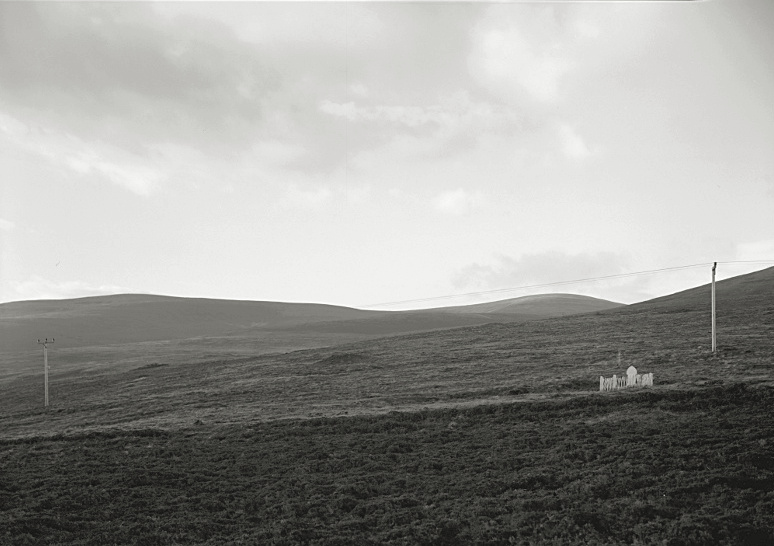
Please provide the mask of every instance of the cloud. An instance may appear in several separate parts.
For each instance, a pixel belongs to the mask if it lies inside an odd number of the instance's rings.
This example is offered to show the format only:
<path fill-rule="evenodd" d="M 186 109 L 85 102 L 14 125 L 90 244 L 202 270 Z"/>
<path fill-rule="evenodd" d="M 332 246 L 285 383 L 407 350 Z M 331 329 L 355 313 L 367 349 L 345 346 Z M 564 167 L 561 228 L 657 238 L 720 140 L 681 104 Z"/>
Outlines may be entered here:
<path fill-rule="evenodd" d="M 360 4 L 345 5 L 341 4 L 324 4 L 311 2 L 297 3 L 269 2 L 257 6 L 252 2 L 238 2 L 227 4 L 208 2 L 164 2 L 153 5 L 154 12 L 170 21 L 178 21 L 197 24 L 205 22 L 210 25 L 218 23 L 231 29 L 240 40 L 261 46 L 279 44 L 286 50 L 315 44 L 318 49 L 343 48 L 367 44 L 383 32 L 384 23 L 372 7 Z"/>
<path fill-rule="evenodd" d="M 774 261 L 774 239 L 769 239 L 767 240 L 762 240 L 739 243 L 736 249 L 736 260 L 745 261 L 754 261 L 759 260 L 770 261 Z"/>
<path fill-rule="evenodd" d="M 348 144 L 345 156 L 352 167 L 359 168 L 370 165 L 422 160 L 435 160 L 447 162 L 464 154 L 469 154 L 492 138 L 510 138 L 517 133 L 533 132 L 524 114 L 511 107 L 491 102 L 476 100 L 466 91 L 456 91 L 436 97 L 434 103 L 426 105 L 400 105 L 368 104 L 368 100 L 340 102 L 326 100 L 319 102 L 319 111 L 339 125 L 346 125 L 346 140 Z"/>
<path fill-rule="evenodd" d="M 253 162 L 257 164 L 271 168 L 284 167 L 292 164 L 304 156 L 306 150 L 301 146 L 297 144 L 277 139 L 268 138 L 261 140 L 255 142 L 248 153 L 244 154 L 243 160 L 247 162 Z"/>
<path fill-rule="evenodd" d="M 369 93 L 368 87 L 361 83 L 354 83 L 349 86 L 350 93 L 356 96 L 361 97 L 368 97 Z"/>
<path fill-rule="evenodd" d="M 561 80 L 566 73 L 572 69 L 574 62 L 569 45 L 572 37 L 552 6 L 524 6 L 520 10 L 504 9 L 495 6 L 473 31 L 473 48 L 469 60 L 470 70 L 479 81 L 502 93 L 509 94 L 516 90 L 538 102 L 553 102 L 559 97 Z"/>
<path fill-rule="evenodd" d="M 65 281 L 57 282 L 35 275 L 28 280 L 19 282 L 12 282 L 11 286 L 16 295 L 16 300 L 55 299 L 64 299 L 132 292 L 129 288 L 116 285 L 95 285 L 80 281 Z"/>
<path fill-rule="evenodd" d="M 24 119 L 33 119 L 44 125 L 64 127 L 84 140 L 106 140 L 139 150 L 149 142 L 176 140 L 199 146 L 238 146 L 254 131 L 250 127 L 261 118 L 262 99 L 276 87 L 276 73 L 264 66 L 259 57 L 223 27 L 160 20 L 150 6 L 137 4 L 5 3 L 0 5 L 0 32 L 4 38 L 0 45 L 0 99 L 24 113 Z"/>
<path fill-rule="evenodd" d="M 148 196 L 158 189 L 159 185 L 165 178 L 161 171 L 146 158 L 105 143 L 89 143 L 72 134 L 44 127 L 26 124 L 0 111 L 0 136 L 5 136 L 14 146 L 45 160 L 58 167 L 64 166 L 77 176 L 96 176 L 140 196 Z"/>
<path fill-rule="evenodd" d="M 300 209 L 310 211 L 321 210 L 325 208 L 331 203 L 334 196 L 333 190 L 327 186 L 320 186 L 309 188 L 303 188 L 296 184 L 291 184 L 285 190 L 283 194 L 279 199 L 276 206 L 280 209 Z"/>
<path fill-rule="evenodd" d="M 66 159 L 67 166 L 77 173 L 84 175 L 95 174 L 106 178 L 113 183 L 140 196 L 148 196 L 155 191 L 160 181 L 164 178 L 162 174 L 151 168 L 135 165 L 120 164 L 105 160 L 92 150 L 85 152 L 81 152 Z"/>
<path fill-rule="evenodd" d="M 619 253 L 605 252 L 571 254 L 558 251 L 550 251 L 542 253 L 525 254 L 517 258 L 506 256 L 498 256 L 493 264 L 483 265 L 477 263 L 471 264 L 458 271 L 453 280 L 453 285 L 459 289 L 472 288 L 486 290 L 570 281 L 617 274 L 622 273 L 628 262 L 627 258 Z M 550 288 L 541 291 L 552 291 Z"/>
<path fill-rule="evenodd" d="M 436 210 L 442 213 L 456 216 L 463 215 L 482 205 L 484 201 L 484 195 L 480 192 L 470 192 L 461 188 L 443 192 L 433 199 L 433 205 Z"/>
<path fill-rule="evenodd" d="M 487 104 L 453 96 L 456 89 L 471 89 L 464 64 L 469 23 L 483 8 L 475 6 L 378 5 L 255 3 L 82 4 L 74 3 L 0 3 L 0 100 L 6 113 L 32 126 L 70 134 L 88 146 L 115 147 L 148 161 L 128 164 L 96 149 L 101 161 L 70 154 L 65 163 L 102 176 L 140 194 L 163 183 L 142 169 L 167 168 L 153 152 L 164 146 L 190 147 L 210 158 L 232 157 L 239 164 L 261 143 L 275 141 L 274 150 L 266 150 L 282 168 L 309 173 L 333 172 L 361 150 L 377 149 L 402 132 L 444 143 L 470 138 L 475 131 L 510 124 L 514 119 Z"/>
<path fill-rule="evenodd" d="M 452 114 L 444 112 L 441 108 L 437 107 L 428 108 L 399 106 L 376 106 L 366 107 L 358 106 L 351 102 L 340 104 L 325 100 L 320 103 L 320 111 L 335 116 L 345 118 L 350 121 L 379 121 L 404 125 L 412 127 L 433 123 L 440 125 L 449 125 L 453 120 Z"/>
<path fill-rule="evenodd" d="M 509 33 L 499 30 L 491 30 L 481 38 L 481 68 L 486 78 L 493 82 L 521 87 L 536 99 L 543 101 L 553 101 L 558 95 L 559 78 L 568 70 L 568 62 L 555 54 L 537 52 L 517 33 Z"/>
<path fill-rule="evenodd" d="M 510 3 L 489 5 L 485 14 L 477 23 L 471 32 L 471 48 L 467 58 L 469 70 L 474 79 L 502 100 L 511 103 L 529 102 L 531 106 L 547 105 L 551 107 L 573 104 L 574 93 L 589 83 L 596 85 L 600 81 L 611 88 L 610 75 L 640 75 L 645 70 L 640 62 L 632 62 L 632 57 L 642 58 L 642 50 L 652 50 L 660 28 L 655 27 L 663 9 L 657 2 L 643 10 L 629 2 L 612 3 L 569 2 L 565 3 L 526 3 L 515 6 Z"/>
<path fill-rule="evenodd" d="M 319 105 L 320 111 L 331 116 L 342 118 L 352 122 L 361 122 L 384 123 L 413 128 L 424 126 L 431 126 L 442 129 L 459 129 L 472 126 L 495 128 L 521 122 L 521 118 L 512 111 L 498 107 L 490 103 L 472 101 L 467 92 L 457 92 L 441 97 L 436 104 L 424 106 L 396 105 L 366 105 L 353 102 L 339 103 L 328 100 L 321 101 Z"/>
<path fill-rule="evenodd" d="M 14 222 L 1 218 L 0 219 L 0 231 L 10 232 L 10 231 L 14 230 L 16 226 Z"/>
<path fill-rule="evenodd" d="M 585 252 L 575 254 L 557 251 L 540 252 L 516 257 L 498 255 L 490 264 L 472 263 L 462 268 L 452 277 L 452 283 L 456 290 L 497 291 L 499 298 L 524 296 L 530 294 L 567 292 L 592 296 L 628 304 L 639 302 L 693 288 L 710 282 L 710 262 L 704 266 L 672 270 L 658 268 L 658 264 L 651 263 L 648 267 L 637 267 L 627 254 L 618 252 Z M 737 260 L 774 260 L 774 240 L 764 240 L 737 245 Z M 721 263 L 718 267 L 718 280 L 759 270 L 773 264 L 759 263 Z"/>
<path fill-rule="evenodd" d="M 582 160 L 587 158 L 594 154 L 594 153 L 587 145 L 583 138 L 577 133 L 573 127 L 568 124 L 561 124 L 559 127 L 559 136 L 563 152 L 568 157 L 577 160 Z"/>

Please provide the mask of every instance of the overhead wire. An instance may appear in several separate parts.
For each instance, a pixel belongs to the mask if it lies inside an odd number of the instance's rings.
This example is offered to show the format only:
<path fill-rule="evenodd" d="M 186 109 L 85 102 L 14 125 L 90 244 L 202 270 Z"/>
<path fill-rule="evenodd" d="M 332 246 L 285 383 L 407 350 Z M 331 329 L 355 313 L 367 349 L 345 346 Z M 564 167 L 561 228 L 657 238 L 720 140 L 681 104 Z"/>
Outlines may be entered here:
<path fill-rule="evenodd" d="M 750 264 L 752 263 L 757 264 L 774 264 L 774 260 L 738 260 L 736 261 L 721 261 L 715 262 L 721 264 L 737 264 L 741 263 Z"/>
<path fill-rule="evenodd" d="M 621 278 L 672 271 L 711 266 L 713 262 L 706 262 L 695 264 L 661 268 L 641 271 L 584 278 L 571 280 L 496 289 L 423 298 L 377 303 L 366 305 L 362 307 L 380 307 L 430 302 L 473 296 L 481 296 L 493 294 L 556 286 L 577 284 L 617 278 Z M 774 260 L 764 260 L 748 261 L 742 260 L 740 261 L 718 261 L 719 264 L 735 264 L 739 263 L 774 264 Z"/>

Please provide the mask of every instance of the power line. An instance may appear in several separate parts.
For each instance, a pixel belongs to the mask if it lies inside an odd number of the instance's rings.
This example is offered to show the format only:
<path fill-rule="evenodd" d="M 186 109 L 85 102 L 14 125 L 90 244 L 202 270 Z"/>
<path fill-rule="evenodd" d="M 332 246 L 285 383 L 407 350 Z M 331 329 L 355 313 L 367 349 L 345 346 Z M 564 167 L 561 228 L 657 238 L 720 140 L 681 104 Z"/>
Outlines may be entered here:
<path fill-rule="evenodd" d="M 497 289 L 424 298 L 378 303 L 363 306 L 366 307 L 377 307 L 419 303 L 445 300 L 470 296 L 478 296 L 522 290 L 574 284 L 617 278 L 621 278 L 679 270 L 711 266 L 714 262 L 707 262 L 696 264 L 662 268 L 642 271 L 585 278 L 572 280 Z M 766 261 L 721 261 L 715 263 L 728 264 L 743 263 L 774 264 L 774 260 Z"/>
<path fill-rule="evenodd" d="M 742 263 L 749 264 L 774 264 L 774 260 L 741 260 L 739 261 L 721 261 L 715 262 L 721 264 L 738 264 Z"/>
<path fill-rule="evenodd" d="M 686 269 L 698 267 L 705 267 L 710 263 L 697 264 L 635 272 L 594 277 L 547 283 L 497 289 L 441 296 L 415 299 L 380 303 L 368 305 L 368 307 L 394 305 L 432 301 L 471 296 L 475 296 L 514 291 L 521 290 L 573 284 L 615 278 L 629 277 L 638 275 L 649 274 L 672 270 Z"/>

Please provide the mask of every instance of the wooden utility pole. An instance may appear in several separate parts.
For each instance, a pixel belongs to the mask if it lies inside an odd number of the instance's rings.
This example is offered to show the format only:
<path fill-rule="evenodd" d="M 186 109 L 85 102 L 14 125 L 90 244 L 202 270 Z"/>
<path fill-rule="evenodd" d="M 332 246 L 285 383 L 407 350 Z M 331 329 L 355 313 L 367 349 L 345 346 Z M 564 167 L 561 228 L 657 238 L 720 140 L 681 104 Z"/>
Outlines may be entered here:
<path fill-rule="evenodd" d="M 43 342 L 39 338 L 36 343 L 43 345 L 44 353 L 44 387 L 45 407 L 48 407 L 49 403 L 48 377 L 47 347 L 47 344 L 55 342 L 54 337 L 50 341 L 46 338 Z"/>
<path fill-rule="evenodd" d="M 712 265 L 712 354 L 715 354 L 717 350 L 717 343 L 715 335 L 715 269 L 718 265 L 718 262 L 713 262 Z"/>

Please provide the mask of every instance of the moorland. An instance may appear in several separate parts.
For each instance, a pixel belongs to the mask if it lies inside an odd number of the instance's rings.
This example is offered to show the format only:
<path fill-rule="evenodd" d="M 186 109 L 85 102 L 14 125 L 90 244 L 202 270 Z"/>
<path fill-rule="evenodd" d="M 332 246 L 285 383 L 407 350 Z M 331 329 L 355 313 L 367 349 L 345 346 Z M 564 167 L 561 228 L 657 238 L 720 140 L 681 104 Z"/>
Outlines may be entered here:
<path fill-rule="evenodd" d="M 718 351 L 710 351 L 710 291 L 707 285 L 639 304 L 565 316 L 420 331 L 263 354 L 230 353 L 213 340 L 211 352 L 194 359 L 173 351 L 165 358 L 163 340 L 147 341 L 151 358 L 110 358 L 115 346 L 93 348 L 88 365 L 79 366 L 76 357 L 56 371 L 57 353 L 52 350 L 51 407 L 42 408 L 41 371 L 25 371 L 14 361 L 0 383 L 0 543 L 21 544 L 769 544 L 774 542 L 774 342 L 774 268 L 718 282 Z M 654 387 L 598 393 L 598 377 L 622 373 L 630 365 L 655 374 Z"/>
<path fill-rule="evenodd" d="M 323 347 L 399 334 L 430 331 L 492 323 L 520 322 L 614 308 L 622 304 L 591 297 L 569 294 L 547 294 L 521 297 L 485 304 L 403 311 L 377 311 L 322 304 L 205 299 L 136 294 L 120 294 L 63 300 L 33 300 L 0 304 L 0 375 L 25 374 L 39 357 L 38 338 L 55 338 L 57 354 L 57 371 L 94 367 L 104 371 L 109 368 L 125 369 L 162 359 L 166 362 L 194 362 Z"/>

